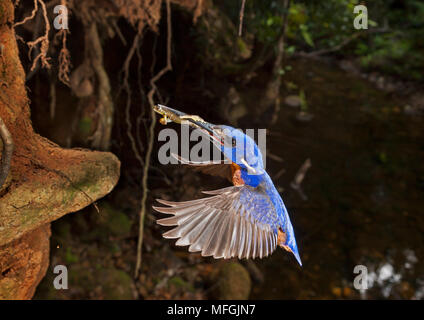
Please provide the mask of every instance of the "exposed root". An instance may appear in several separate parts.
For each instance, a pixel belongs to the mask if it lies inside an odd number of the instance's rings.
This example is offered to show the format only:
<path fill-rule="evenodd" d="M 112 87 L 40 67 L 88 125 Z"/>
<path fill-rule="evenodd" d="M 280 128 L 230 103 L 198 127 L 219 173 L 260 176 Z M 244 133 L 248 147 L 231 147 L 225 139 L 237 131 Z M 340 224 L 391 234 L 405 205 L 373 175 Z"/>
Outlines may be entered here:
<path fill-rule="evenodd" d="M 38 10 L 38 0 L 34 0 L 34 9 L 32 11 L 30 16 L 26 17 L 21 21 L 14 24 L 14 27 L 24 24 L 29 21 L 33 19 L 35 16 Z M 19 4 L 19 0 L 18 0 L 15 2 L 15 6 L 18 6 Z"/>
<path fill-rule="evenodd" d="M 135 277 L 138 278 L 142 260 L 142 249 L 144 230 L 144 220 L 146 212 L 146 205 L 148 189 L 148 174 L 154 140 L 154 131 L 156 123 L 156 115 L 153 108 L 154 106 L 154 96 L 157 91 L 156 82 L 167 72 L 172 70 L 171 55 L 172 32 L 171 19 L 171 13 L 170 0 L 166 0 L 167 16 L 167 65 L 150 80 L 151 88 L 148 94 L 148 99 L 151 110 L 151 122 L 149 130 L 149 139 L 148 146 L 145 158 L 145 164 L 143 170 L 142 188 L 143 192 L 139 217 L 139 232 L 137 248 L 137 256 L 135 272 Z"/>
<path fill-rule="evenodd" d="M 119 10 L 119 14 L 128 20 L 139 32 L 143 30 L 145 25 L 148 25 L 152 30 L 157 31 L 157 25 L 160 19 L 160 12 L 162 0 L 116 0 L 114 1 Z"/>
<path fill-rule="evenodd" d="M 12 154 L 13 152 L 14 146 L 12 137 L 10 133 L 2 119 L 0 117 L 0 136 L 2 140 L 3 144 L 2 156 L 1 160 L 0 169 L 0 188 L 1 188 L 6 180 L 10 170 Z"/>
<path fill-rule="evenodd" d="M 99 119 L 96 131 L 93 136 L 93 147 L 102 150 L 107 150 L 109 149 L 112 130 L 114 107 L 111 95 L 111 88 L 109 79 L 103 64 L 103 51 L 98 32 L 96 23 L 92 22 L 87 28 L 86 43 L 91 64 L 97 77 L 98 83 L 97 93 L 98 103 L 98 119 Z"/>
<path fill-rule="evenodd" d="M 27 42 L 29 49 L 28 55 L 31 56 L 32 50 L 35 49 L 37 50 L 36 56 L 34 57 L 30 72 L 27 77 L 27 81 L 35 73 L 37 66 L 37 62 L 41 60 L 41 66 L 48 69 L 51 67 L 48 55 L 49 45 L 50 44 L 49 40 L 50 24 L 47 12 L 47 8 L 57 4 L 57 1 L 51 1 L 46 5 L 43 0 L 34 0 L 34 7 L 30 15 L 26 17 L 21 21 L 14 24 L 14 27 L 24 24 L 37 17 L 37 13 L 39 9 L 39 5 L 41 6 L 41 10 L 45 25 L 45 30 L 44 35 L 37 37 L 38 33 L 38 19 L 37 19 L 34 33 L 34 37 L 32 41 Z M 70 58 L 70 54 L 66 46 L 67 35 L 70 31 L 63 29 L 56 34 L 56 37 L 62 37 L 62 48 L 59 54 L 59 74 L 58 76 L 60 81 L 69 86 Z M 19 35 L 15 35 L 17 39 L 25 43 L 25 42 Z M 61 5 L 67 5 L 66 0 L 62 0 Z M 19 6 L 19 0 L 15 2 L 15 6 Z M 40 48 L 35 47 L 40 43 Z"/>
<path fill-rule="evenodd" d="M 36 67 L 38 61 L 40 60 L 42 67 L 49 69 L 51 66 L 49 62 L 50 58 L 47 57 L 49 46 L 49 39 L 48 37 L 50 29 L 50 23 L 48 19 L 46 6 L 42 0 L 34 0 L 35 7 L 30 17 L 25 18 L 22 22 L 15 24 L 15 26 L 22 24 L 31 19 L 33 19 L 38 9 L 38 5 L 36 5 L 37 1 L 41 5 L 42 11 L 43 16 L 45 24 L 45 31 L 44 35 L 39 37 L 33 41 L 28 42 L 29 52 L 29 56 L 31 53 L 33 48 L 38 44 L 40 44 L 40 52 L 35 58 L 33 62 L 32 66 L 30 70 L 33 71 Z"/>
<path fill-rule="evenodd" d="M 196 23 L 198 18 L 202 15 L 203 11 L 203 0 L 198 0 L 197 3 L 196 10 L 195 8 L 193 19 L 193 23 Z"/>

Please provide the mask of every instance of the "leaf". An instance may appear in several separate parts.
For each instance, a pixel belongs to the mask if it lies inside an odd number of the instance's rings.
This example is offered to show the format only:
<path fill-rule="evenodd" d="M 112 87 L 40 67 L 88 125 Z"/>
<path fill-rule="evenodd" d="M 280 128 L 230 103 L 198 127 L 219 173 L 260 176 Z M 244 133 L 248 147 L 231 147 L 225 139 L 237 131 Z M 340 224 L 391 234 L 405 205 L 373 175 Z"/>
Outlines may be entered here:
<path fill-rule="evenodd" d="M 307 29 L 307 26 L 303 24 L 300 26 L 301 33 L 305 41 L 309 46 L 313 47 L 315 46 L 311 36 Z"/>
<path fill-rule="evenodd" d="M 368 23 L 371 27 L 375 27 L 378 26 L 378 23 L 375 21 L 369 19 L 368 22 Z"/>
<path fill-rule="evenodd" d="M 292 54 L 296 51 L 296 47 L 292 45 L 290 46 L 286 49 L 286 52 L 291 55 Z"/>
<path fill-rule="evenodd" d="M 307 112 L 308 108 L 308 103 L 307 105 L 306 97 L 305 93 L 303 89 L 302 88 L 299 92 L 299 97 L 301 101 L 301 111 Z"/>

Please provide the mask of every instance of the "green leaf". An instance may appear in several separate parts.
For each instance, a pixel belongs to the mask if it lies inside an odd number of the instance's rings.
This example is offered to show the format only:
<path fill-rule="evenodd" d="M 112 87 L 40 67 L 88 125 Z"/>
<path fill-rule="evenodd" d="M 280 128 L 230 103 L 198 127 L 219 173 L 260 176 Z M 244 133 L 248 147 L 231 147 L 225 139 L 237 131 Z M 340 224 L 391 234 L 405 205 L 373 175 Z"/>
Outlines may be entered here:
<path fill-rule="evenodd" d="M 315 46 L 311 36 L 307 29 L 307 26 L 302 24 L 300 27 L 301 33 L 305 41 L 309 46 L 313 47 Z"/>
<path fill-rule="evenodd" d="M 375 21 L 369 19 L 368 22 L 368 23 L 371 27 L 375 27 L 378 26 L 378 23 Z"/>
<path fill-rule="evenodd" d="M 286 50 L 287 53 L 289 54 L 293 54 L 295 52 L 296 48 L 296 47 L 292 45 L 293 46 L 289 46 Z"/>

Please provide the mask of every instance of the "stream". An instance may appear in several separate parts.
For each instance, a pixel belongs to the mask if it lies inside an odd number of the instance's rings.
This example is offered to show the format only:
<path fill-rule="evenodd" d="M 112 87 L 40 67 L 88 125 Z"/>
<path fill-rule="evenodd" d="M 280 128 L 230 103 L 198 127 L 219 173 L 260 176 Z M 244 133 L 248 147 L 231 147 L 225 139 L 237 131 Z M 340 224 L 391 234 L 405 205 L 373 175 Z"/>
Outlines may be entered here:
<path fill-rule="evenodd" d="M 295 118 L 299 110 L 283 105 L 277 123 L 271 127 L 267 142 L 267 146 L 271 153 L 282 158 L 283 162 L 267 159 L 267 170 L 272 178 L 284 167 L 285 173 L 273 181 L 280 190 L 290 215 L 295 231 L 300 254 L 303 261 L 303 269 L 298 266 L 294 257 L 279 249 L 269 258 L 257 263 L 265 275 L 265 284 L 254 286 L 251 298 L 265 299 L 340 298 L 356 298 L 378 299 L 382 298 L 413 299 L 424 299 L 424 217 L 423 213 L 424 191 L 424 119 L 407 115 L 403 111 L 406 103 L 396 96 L 375 89 L 372 84 L 358 77 L 349 75 L 337 67 L 310 60 L 291 62 L 293 69 L 283 78 L 304 90 L 309 112 L 314 118 L 309 122 L 300 122 Z M 298 169 L 307 158 L 311 159 L 312 166 L 306 174 L 302 187 L 306 201 L 289 185 Z M 353 287 L 355 265 L 364 265 L 367 269 L 367 289 L 358 290 Z"/>

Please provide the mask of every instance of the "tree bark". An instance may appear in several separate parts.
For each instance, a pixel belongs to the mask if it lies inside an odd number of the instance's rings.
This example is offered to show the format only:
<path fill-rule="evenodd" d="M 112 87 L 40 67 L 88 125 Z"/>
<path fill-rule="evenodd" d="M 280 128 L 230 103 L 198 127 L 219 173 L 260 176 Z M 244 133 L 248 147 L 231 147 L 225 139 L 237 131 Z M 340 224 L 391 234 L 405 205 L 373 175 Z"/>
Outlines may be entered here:
<path fill-rule="evenodd" d="M 111 191 L 119 179 L 120 162 L 113 154 L 79 149 L 64 149 L 35 133 L 31 125 L 29 102 L 25 86 L 25 74 L 20 61 L 13 24 L 14 18 L 14 7 L 11 0 L 0 0 L 0 7 L 0 88 L 0 117 L 13 138 L 14 146 L 9 173 L 4 184 L 0 190 L 0 299 L 24 299 L 31 298 L 47 267 L 48 255 L 49 223 L 68 213 L 77 211 L 99 199 Z"/>

